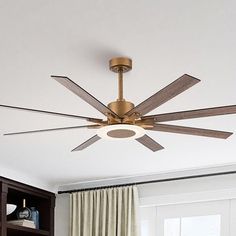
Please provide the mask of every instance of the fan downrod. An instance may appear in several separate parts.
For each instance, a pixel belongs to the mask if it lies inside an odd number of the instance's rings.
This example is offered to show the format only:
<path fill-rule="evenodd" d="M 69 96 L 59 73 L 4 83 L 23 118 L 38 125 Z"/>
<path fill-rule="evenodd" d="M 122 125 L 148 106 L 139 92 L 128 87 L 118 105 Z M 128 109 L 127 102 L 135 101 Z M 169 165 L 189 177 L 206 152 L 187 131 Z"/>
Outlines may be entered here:
<path fill-rule="evenodd" d="M 109 64 L 110 70 L 116 73 L 118 73 L 118 97 L 117 101 L 124 101 L 123 94 L 123 73 L 125 73 L 131 70 L 132 68 L 132 61 L 130 58 L 122 57 L 118 57 L 116 58 L 112 58 L 109 62 Z"/>
<path fill-rule="evenodd" d="M 118 96 L 117 100 L 108 104 L 108 107 L 122 118 L 124 118 L 125 113 L 126 113 L 134 107 L 134 104 L 130 102 L 125 100 L 123 96 L 123 73 L 125 73 L 131 70 L 132 68 L 132 61 L 130 58 L 122 57 L 118 57 L 116 58 L 112 58 L 109 62 L 109 66 L 110 70 L 116 73 L 118 73 Z"/>

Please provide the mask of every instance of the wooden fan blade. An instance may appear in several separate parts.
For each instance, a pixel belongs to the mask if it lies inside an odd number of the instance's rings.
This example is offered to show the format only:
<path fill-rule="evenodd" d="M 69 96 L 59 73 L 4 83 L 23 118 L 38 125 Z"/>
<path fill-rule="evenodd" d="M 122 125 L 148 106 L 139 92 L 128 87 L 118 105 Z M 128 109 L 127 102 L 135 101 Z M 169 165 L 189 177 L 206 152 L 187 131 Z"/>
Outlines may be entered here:
<path fill-rule="evenodd" d="M 154 115 L 146 116 L 140 118 L 143 120 L 152 120 L 155 122 L 161 122 L 179 120 L 188 119 L 205 117 L 214 116 L 224 115 L 231 114 L 236 114 L 236 105 L 232 105 L 228 106 L 224 106 L 220 107 L 209 108 L 194 110 L 184 111 L 169 113 Z"/>
<path fill-rule="evenodd" d="M 83 143 L 78 146 L 72 150 L 72 152 L 75 151 L 80 151 L 86 148 L 91 145 L 97 141 L 101 139 L 98 135 L 96 135 L 92 137 Z"/>
<path fill-rule="evenodd" d="M 155 131 L 167 132 L 174 133 L 191 135 L 202 136 L 215 138 L 226 139 L 231 135 L 234 133 L 229 132 L 213 130 L 197 128 L 187 127 L 173 125 L 163 124 L 154 124 L 154 127 L 152 128 L 148 127 L 144 129 Z"/>
<path fill-rule="evenodd" d="M 136 139 L 139 143 L 140 143 L 154 152 L 160 150 L 164 149 L 164 147 L 163 147 L 158 143 L 150 137 L 147 135 L 145 135 L 141 137 Z"/>
<path fill-rule="evenodd" d="M 197 83 L 201 81 L 200 80 L 186 74 L 185 74 L 179 78 L 161 90 L 144 101 L 126 113 L 125 115 L 129 116 L 133 114 L 133 113 L 137 113 L 141 116 L 151 111 L 179 94 L 183 92 Z"/>
<path fill-rule="evenodd" d="M 98 128 L 102 126 L 99 125 L 84 125 L 82 126 L 65 127 L 58 128 L 46 129 L 36 130 L 26 131 L 20 132 L 8 133 L 4 134 L 5 136 L 14 135 L 24 134 L 37 133 L 43 132 L 56 131 L 66 130 L 73 129 L 88 128 Z"/>
<path fill-rule="evenodd" d="M 93 96 L 86 91 L 81 87 L 67 77 L 63 76 L 58 76 L 52 75 L 51 77 L 68 89 L 75 94 L 92 106 L 106 116 L 107 116 L 108 113 L 113 115 L 115 117 L 119 118 L 117 114 L 115 113 L 110 109 L 98 100 Z"/>
<path fill-rule="evenodd" d="M 8 105 L 0 104 L 0 108 L 1 107 L 7 108 L 20 110 L 25 111 L 41 113 L 49 115 L 64 116 L 62 117 L 73 118 L 81 119 L 88 120 L 86 121 L 97 123 L 95 122 L 100 122 L 103 120 L 101 119 L 88 117 L 75 115 L 62 113 L 55 112 L 42 110 L 33 109 L 29 108 L 13 106 Z"/>

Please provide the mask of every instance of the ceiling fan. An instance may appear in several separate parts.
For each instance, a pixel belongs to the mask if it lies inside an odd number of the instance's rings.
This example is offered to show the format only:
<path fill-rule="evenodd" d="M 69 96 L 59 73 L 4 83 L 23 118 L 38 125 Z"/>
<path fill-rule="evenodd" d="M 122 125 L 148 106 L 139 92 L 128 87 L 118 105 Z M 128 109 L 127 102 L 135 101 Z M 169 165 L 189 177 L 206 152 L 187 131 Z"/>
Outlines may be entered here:
<path fill-rule="evenodd" d="M 146 130 L 202 136 L 225 139 L 234 133 L 229 132 L 205 129 L 188 127 L 166 124 L 162 124 L 161 122 L 204 117 L 232 114 L 236 114 L 236 105 L 209 108 L 152 115 L 144 116 L 148 113 L 191 87 L 201 81 L 189 75 L 185 74 L 167 86 L 136 106 L 132 103 L 124 99 L 123 94 L 123 74 L 132 69 L 132 60 L 126 57 L 112 58 L 109 62 L 110 70 L 118 74 L 118 99 L 110 103 L 106 106 L 74 82 L 67 77 L 52 75 L 51 77 L 92 106 L 104 115 L 106 119 L 102 119 L 56 112 L 19 107 L 1 104 L 0 107 L 8 108 L 59 116 L 81 119 L 85 120 L 94 124 L 80 126 L 66 127 L 9 133 L 3 135 L 13 135 L 33 133 L 84 128 L 97 129 L 97 133 L 92 137 L 72 150 L 73 151 L 79 151 L 86 148 L 102 138 L 113 139 L 134 139 L 146 147 L 154 152 L 163 149 L 161 145 L 146 134 Z"/>

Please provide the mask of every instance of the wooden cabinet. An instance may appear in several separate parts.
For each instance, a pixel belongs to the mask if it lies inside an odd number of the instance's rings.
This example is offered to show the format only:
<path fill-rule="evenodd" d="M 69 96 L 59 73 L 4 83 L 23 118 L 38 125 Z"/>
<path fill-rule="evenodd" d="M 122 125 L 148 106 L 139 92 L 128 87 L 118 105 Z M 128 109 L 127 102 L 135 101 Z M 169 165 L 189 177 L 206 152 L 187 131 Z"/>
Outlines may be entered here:
<path fill-rule="evenodd" d="M 53 236 L 54 234 L 54 216 L 55 198 L 55 194 L 47 191 L 14 181 L 8 179 L 3 177 L 0 177 L 0 213 L 0 236 L 38 236 L 42 235 Z M 18 208 L 22 207 L 22 200 L 26 198 L 27 207 L 35 207 L 39 212 L 39 229 L 33 229 L 25 227 L 14 225 L 9 223 L 7 221 L 16 219 L 16 212 L 17 210 L 8 216 L 6 214 L 6 207 L 7 203 L 16 204 Z"/>

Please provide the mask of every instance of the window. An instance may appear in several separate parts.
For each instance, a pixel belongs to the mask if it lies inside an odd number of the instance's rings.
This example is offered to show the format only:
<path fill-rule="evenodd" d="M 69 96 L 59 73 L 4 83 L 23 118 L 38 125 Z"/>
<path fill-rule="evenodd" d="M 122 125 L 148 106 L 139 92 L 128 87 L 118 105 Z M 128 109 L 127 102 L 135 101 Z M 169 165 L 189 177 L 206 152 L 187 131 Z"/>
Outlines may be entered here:
<path fill-rule="evenodd" d="M 208 236 L 229 236 L 230 222 L 230 200 L 223 200 L 221 201 L 203 202 L 183 204 L 162 206 L 150 207 L 141 207 L 141 236 Z"/>
<path fill-rule="evenodd" d="M 164 224 L 164 236 L 197 236 L 201 235 L 202 236 L 220 236 L 221 228 L 221 216 L 219 215 L 209 215 L 205 216 L 184 217 L 180 218 L 173 218 L 165 219 Z"/>
<path fill-rule="evenodd" d="M 156 220 L 156 208 L 154 207 L 143 207 L 145 208 L 141 208 L 140 212 L 141 218 L 141 227 L 140 232 L 141 230 L 141 236 L 155 236 L 156 234 L 156 226 L 155 228 Z"/>

